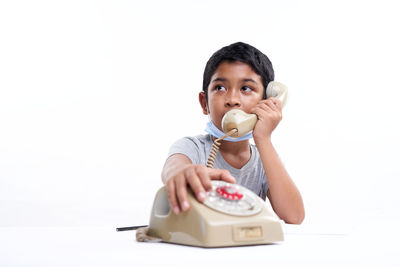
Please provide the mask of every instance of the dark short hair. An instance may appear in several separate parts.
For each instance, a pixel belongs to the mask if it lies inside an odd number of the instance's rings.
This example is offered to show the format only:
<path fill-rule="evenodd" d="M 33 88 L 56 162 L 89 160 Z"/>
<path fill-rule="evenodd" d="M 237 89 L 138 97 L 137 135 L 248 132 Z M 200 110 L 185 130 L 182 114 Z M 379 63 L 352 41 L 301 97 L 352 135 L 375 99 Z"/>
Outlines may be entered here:
<path fill-rule="evenodd" d="M 260 51 L 254 47 L 248 44 L 242 42 L 238 42 L 222 48 L 214 53 L 210 58 L 207 63 L 204 71 L 203 80 L 203 90 L 207 100 L 207 90 L 212 76 L 215 72 L 218 67 L 221 63 L 226 61 L 231 62 L 237 61 L 249 64 L 256 73 L 261 76 L 264 88 L 264 93 L 263 98 L 266 99 L 266 94 L 265 89 L 270 81 L 274 81 L 274 72 L 272 64 L 268 57 Z"/>

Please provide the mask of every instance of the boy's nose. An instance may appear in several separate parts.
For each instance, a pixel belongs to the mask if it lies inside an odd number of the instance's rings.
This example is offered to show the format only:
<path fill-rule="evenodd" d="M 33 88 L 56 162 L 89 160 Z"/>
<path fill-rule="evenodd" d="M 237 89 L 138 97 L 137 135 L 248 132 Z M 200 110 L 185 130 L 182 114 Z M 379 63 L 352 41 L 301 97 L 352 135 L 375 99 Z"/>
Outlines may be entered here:
<path fill-rule="evenodd" d="M 226 95 L 225 102 L 225 106 L 228 107 L 239 107 L 240 105 L 240 94 L 236 92 L 233 90 L 229 90 L 227 94 Z"/>

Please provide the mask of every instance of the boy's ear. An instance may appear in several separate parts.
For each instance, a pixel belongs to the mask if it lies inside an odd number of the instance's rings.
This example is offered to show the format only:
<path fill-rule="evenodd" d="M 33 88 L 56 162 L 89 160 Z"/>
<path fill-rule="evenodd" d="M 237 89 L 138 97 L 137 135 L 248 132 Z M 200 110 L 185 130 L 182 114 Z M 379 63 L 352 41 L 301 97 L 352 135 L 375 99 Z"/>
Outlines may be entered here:
<path fill-rule="evenodd" d="M 207 101 L 205 95 L 205 93 L 204 92 L 200 92 L 199 95 L 199 101 L 202 108 L 203 112 L 204 115 L 208 115 L 209 112 L 208 111 Z"/>

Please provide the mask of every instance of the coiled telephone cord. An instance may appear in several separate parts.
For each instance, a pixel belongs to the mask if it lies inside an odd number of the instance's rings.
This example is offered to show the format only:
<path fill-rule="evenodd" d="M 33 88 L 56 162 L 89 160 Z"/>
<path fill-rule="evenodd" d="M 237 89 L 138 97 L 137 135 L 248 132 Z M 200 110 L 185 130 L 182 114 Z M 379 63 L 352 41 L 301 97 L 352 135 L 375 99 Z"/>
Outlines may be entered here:
<path fill-rule="evenodd" d="M 209 155 L 206 166 L 209 168 L 214 168 L 214 166 L 217 154 L 219 150 L 220 145 L 221 145 L 220 141 L 221 141 L 227 137 L 228 137 L 237 132 L 238 132 L 238 129 L 235 128 L 231 130 L 222 137 L 215 140 L 214 141 L 211 149 Z"/>

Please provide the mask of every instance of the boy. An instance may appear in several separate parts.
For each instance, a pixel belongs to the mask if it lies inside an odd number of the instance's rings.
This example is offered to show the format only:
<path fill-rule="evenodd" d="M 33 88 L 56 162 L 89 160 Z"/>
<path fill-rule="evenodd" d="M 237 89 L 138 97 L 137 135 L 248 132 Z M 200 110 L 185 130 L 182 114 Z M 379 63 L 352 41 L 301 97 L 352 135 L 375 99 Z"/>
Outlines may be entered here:
<path fill-rule="evenodd" d="M 304 209 L 301 196 L 279 158 L 271 142 L 271 134 L 282 118 L 282 109 L 280 100 L 271 97 L 266 99 L 266 88 L 269 82 L 274 80 L 274 72 L 270 61 L 268 57 L 255 48 L 247 44 L 239 42 L 226 46 L 214 53 L 207 63 L 203 78 L 203 91 L 199 93 L 199 101 L 204 114 L 209 116 L 210 120 L 206 131 L 212 134 L 187 137 L 177 141 L 171 148 L 169 154 L 162 171 L 162 179 L 167 187 L 169 201 L 174 212 L 178 214 L 190 208 L 187 199 L 187 186 L 190 186 L 199 201 L 205 201 L 205 192 L 211 189 L 211 180 L 217 179 L 233 183 L 237 182 L 251 190 L 264 199 L 268 197 L 276 214 L 287 223 L 300 224 L 304 218 Z M 214 139 L 220 137 L 211 129 L 222 129 L 221 122 L 223 115 L 233 108 L 256 114 L 258 119 L 252 134 L 255 146 L 246 139 L 235 142 L 223 140 L 215 162 L 215 169 L 210 169 L 205 166 Z"/>

